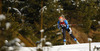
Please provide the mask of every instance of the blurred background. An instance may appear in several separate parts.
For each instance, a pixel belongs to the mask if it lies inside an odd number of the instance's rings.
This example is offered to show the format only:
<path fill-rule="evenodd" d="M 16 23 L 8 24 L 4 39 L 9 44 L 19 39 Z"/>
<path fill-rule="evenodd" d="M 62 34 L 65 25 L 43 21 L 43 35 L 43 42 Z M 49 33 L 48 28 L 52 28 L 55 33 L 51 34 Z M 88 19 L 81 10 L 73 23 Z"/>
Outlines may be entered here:
<path fill-rule="evenodd" d="M 65 17 L 68 21 L 73 31 L 73 35 L 78 39 L 80 43 L 84 43 L 88 42 L 88 37 L 93 39 L 93 42 L 100 42 L 100 11 L 100 0 L 0 0 L 0 47 L 4 46 L 6 42 L 15 40 L 14 42 L 16 41 L 20 43 L 23 43 L 22 46 L 30 47 L 34 47 L 36 46 L 36 42 L 38 41 L 46 35 L 47 36 L 46 41 L 48 41 L 52 43 L 54 45 L 62 45 L 63 43 L 63 37 L 62 35 L 58 35 L 59 29 L 57 29 L 57 23 L 59 16 L 64 15 Z M 66 37 L 67 41 L 67 44 L 75 44 L 74 40 L 70 37 L 68 33 L 66 32 L 67 33 Z M 42 34 L 40 31 L 42 28 L 44 31 Z M 17 37 L 17 41 L 16 39 Z"/>

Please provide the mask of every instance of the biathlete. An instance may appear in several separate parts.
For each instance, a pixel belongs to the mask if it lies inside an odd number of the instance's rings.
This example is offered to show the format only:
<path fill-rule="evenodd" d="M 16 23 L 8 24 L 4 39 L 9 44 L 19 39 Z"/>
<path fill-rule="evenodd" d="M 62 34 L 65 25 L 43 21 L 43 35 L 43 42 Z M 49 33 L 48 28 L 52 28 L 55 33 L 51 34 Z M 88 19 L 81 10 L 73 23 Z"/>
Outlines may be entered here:
<path fill-rule="evenodd" d="M 62 31 L 63 37 L 63 39 L 64 44 L 66 44 L 66 30 L 74 40 L 75 42 L 79 44 L 78 40 L 74 37 L 71 29 L 69 26 L 68 21 L 62 16 L 60 16 L 59 19 L 58 23 L 57 21 L 59 31 L 61 27 Z"/>

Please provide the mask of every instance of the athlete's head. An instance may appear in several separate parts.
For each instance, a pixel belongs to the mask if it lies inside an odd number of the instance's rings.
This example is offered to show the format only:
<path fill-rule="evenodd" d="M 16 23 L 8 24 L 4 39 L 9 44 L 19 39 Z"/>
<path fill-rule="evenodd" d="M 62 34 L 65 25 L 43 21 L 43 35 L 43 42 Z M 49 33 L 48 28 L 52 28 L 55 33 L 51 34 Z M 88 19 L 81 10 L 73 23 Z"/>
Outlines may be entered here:
<path fill-rule="evenodd" d="M 60 23 L 61 22 L 65 21 L 64 20 L 64 19 L 61 15 L 59 18 Z"/>

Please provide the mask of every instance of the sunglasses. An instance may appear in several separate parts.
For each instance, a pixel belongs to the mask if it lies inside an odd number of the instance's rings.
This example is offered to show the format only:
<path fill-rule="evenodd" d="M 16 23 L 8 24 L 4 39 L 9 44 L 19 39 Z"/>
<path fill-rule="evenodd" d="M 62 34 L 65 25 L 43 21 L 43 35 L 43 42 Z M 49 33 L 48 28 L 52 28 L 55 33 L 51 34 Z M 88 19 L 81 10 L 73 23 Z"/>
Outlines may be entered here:
<path fill-rule="evenodd" d="M 59 19 L 61 21 L 64 19 Z"/>

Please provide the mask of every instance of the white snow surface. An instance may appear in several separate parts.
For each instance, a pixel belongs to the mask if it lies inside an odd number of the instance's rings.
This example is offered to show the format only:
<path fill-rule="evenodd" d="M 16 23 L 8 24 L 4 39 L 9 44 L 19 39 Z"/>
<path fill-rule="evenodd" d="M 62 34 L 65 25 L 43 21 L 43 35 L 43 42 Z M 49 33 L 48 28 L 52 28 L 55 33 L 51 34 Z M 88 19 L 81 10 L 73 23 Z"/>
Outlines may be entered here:
<path fill-rule="evenodd" d="M 43 47 L 43 51 L 89 51 L 89 43 L 82 43 L 80 44 L 74 44 L 64 45 L 60 45 L 49 47 Z M 19 51 L 38 51 L 36 49 L 38 48 L 35 47 L 21 47 L 20 46 Z M 95 47 L 100 47 L 100 42 L 94 42 L 96 43 L 92 43 L 91 46 L 91 51 L 93 51 L 94 47 L 97 46 Z M 98 51 L 100 51 L 99 49 Z M 96 49 L 96 51 L 97 51 L 97 50 Z"/>

